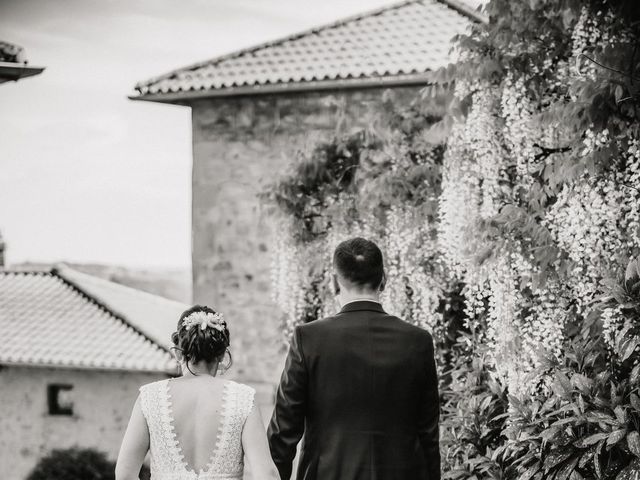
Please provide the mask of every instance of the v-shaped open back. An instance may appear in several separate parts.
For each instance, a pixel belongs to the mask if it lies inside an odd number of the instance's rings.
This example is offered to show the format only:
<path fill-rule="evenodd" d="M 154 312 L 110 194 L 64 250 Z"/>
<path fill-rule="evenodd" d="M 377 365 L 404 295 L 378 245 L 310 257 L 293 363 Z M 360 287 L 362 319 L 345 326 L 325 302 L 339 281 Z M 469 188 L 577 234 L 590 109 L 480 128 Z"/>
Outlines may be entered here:
<path fill-rule="evenodd" d="M 141 387 L 140 404 L 148 426 L 150 435 L 151 470 L 152 480 L 236 480 L 242 478 L 243 470 L 242 432 L 244 424 L 253 406 L 255 392 L 252 388 L 227 380 L 222 387 L 219 400 L 217 425 L 211 425 L 209 421 L 192 428 L 176 429 L 172 399 L 171 380 L 164 380 Z M 189 393 L 184 391 L 179 394 L 182 398 L 180 410 L 188 422 L 199 422 L 198 409 L 206 413 L 203 417 L 212 418 L 211 409 L 215 409 L 215 405 L 202 404 L 203 398 L 189 398 Z M 197 457 L 203 458 L 202 452 L 206 450 L 210 457 L 206 465 L 196 465 L 197 469 L 186 460 L 181 440 L 187 440 L 189 459 Z M 203 449 L 198 456 L 194 454 L 196 448 Z M 212 429 L 208 432 L 200 430 L 203 426 Z"/>
<path fill-rule="evenodd" d="M 201 398 L 188 398 L 190 397 L 202 397 L 202 391 L 193 396 L 188 394 L 192 392 L 178 392 L 183 404 L 180 409 L 183 417 L 187 416 L 186 420 L 189 424 L 189 436 L 177 423 L 174 402 L 173 388 L 178 387 L 174 382 L 168 381 L 165 384 L 168 408 L 167 417 L 169 428 L 175 439 L 177 454 L 180 458 L 186 471 L 193 472 L 206 473 L 210 468 L 213 461 L 219 454 L 221 433 L 226 430 L 225 423 L 229 415 L 228 409 L 229 399 L 229 382 L 223 382 L 216 391 L 207 392 L 213 394 L 209 405 L 202 405 Z M 206 460 L 198 462 L 195 457 Z M 211 410 L 215 411 L 213 416 Z"/>

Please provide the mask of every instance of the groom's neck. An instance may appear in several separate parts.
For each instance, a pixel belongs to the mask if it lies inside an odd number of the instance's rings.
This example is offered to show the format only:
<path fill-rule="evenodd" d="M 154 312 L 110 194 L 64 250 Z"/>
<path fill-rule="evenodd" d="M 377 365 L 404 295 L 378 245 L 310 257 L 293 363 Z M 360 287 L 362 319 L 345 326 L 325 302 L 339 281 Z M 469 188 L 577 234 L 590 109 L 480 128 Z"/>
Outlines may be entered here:
<path fill-rule="evenodd" d="M 338 300 L 341 308 L 345 306 L 346 304 L 358 301 L 370 301 L 380 303 L 380 294 L 377 292 L 359 292 L 343 291 L 340 295 Z"/>

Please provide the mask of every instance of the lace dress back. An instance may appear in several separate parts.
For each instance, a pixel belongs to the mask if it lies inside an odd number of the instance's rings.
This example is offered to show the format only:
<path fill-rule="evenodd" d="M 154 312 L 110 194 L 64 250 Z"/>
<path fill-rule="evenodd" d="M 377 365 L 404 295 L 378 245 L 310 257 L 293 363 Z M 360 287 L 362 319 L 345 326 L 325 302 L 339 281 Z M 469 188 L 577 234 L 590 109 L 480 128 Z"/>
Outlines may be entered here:
<path fill-rule="evenodd" d="M 242 440 L 242 432 L 244 424 L 253 407 L 255 391 L 251 387 L 227 380 L 223 386 L 221 416 L 216 443 L 207 466 L 196 473 L 185 461 L 173 424 L 171 398 L 168 379 L 146 385 L 140 388 L 140 405 L 149 429 L 150 438 L 151 480 L 235 480 L 242 479 L 244 470 Z"/>

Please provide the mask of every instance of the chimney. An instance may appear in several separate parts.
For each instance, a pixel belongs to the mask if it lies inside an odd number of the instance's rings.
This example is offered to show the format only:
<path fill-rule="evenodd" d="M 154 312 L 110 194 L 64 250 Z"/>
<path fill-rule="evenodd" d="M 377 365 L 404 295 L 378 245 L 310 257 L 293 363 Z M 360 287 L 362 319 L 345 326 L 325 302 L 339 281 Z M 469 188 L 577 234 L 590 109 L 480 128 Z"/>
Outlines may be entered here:
<path fill-rule="evenodd" d="M 1 232 L 0 233 L 0 268 L 4 268 L 5 266 L 5 253 L 6 245 L 3 239 Z"/>

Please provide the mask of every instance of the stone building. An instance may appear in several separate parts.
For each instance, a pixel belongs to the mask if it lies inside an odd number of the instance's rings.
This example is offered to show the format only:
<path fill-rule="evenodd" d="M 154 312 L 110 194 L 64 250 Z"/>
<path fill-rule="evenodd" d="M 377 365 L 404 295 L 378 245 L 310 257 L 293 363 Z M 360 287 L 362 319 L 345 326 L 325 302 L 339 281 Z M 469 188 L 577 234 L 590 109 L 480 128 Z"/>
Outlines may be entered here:
<path fill-rule="evenodd" d="M 318 140 L 330 137 L 340 122 L 351 127 L 363 126 L 368 111 L 381 104 L 383 92 L 393 88 L 399 101 L 409 102 L 425 84 L 428 72 L 449 63 L 452 37 L 465 31 L 471 22 L 484 21 L 480 15 L 457 0 L 410 0 L 180 69 L 138 84 L 132 99 L 181 105 L 191 108 L 193 149 L 192 208 L 192 261 L 194 302 L 209 304 L 224 312 L 230 322 L 236 364 L 235 373 L 239 380 L 272 385 L 279 377 L 283 346 L 278 326 L 281 314 L 270 298 L 270 256 L 272 228 L 257 195 L 284 171 L 300 151 L 308 151 Z"/>
<path fill-rule="evenodd" d="M 0 478 L 10 480 L 24 479 L 40 458 L 52 449 L 74 447 L 93 448 L 106 453 L 109 458 L 115 460 L 126 425 L 140 385 L 176 374 L 176 364 L 168 350 L 169 336 L 185 306 L 181 304 L 62 267 L 40 270 L 18 270 L 0 269 L 0 395 Z"/>

